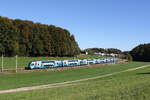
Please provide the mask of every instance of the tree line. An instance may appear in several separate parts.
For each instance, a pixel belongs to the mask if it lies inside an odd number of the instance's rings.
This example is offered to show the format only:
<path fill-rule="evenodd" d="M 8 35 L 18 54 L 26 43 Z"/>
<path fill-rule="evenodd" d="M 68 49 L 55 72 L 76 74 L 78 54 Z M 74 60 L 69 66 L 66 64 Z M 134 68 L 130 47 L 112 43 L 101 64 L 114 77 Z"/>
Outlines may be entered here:
<path fill-rule="evenodd" d="M 102 48 L 88 48 L 84 50 L 87 51 L 89 54 L 100 53 L 98 52 L 103 53 L 111 54 L 112 53 L 117 54 L 121 54 L 122 52 L 122 51 L 116 48 L 110 48 L 106 49 Z"/>
<path fill-rule="evenodd" d="M 75 39 L 74 35 L 70 34 L 71 33 L 67 30 L 53 25 L 48 25 L 39 23 L 35 23 L 31 21 L 17 19 L 13 20 L 5 17 L 1 17 L 0 15 L 0 54 L 4 54 L 6 56 L 12 56 L 16 55 L 23 56 L 61 56 L 59 57 L 68 56 L 75 56 L 79 54 L 80 53 L 80 49 Z"/>

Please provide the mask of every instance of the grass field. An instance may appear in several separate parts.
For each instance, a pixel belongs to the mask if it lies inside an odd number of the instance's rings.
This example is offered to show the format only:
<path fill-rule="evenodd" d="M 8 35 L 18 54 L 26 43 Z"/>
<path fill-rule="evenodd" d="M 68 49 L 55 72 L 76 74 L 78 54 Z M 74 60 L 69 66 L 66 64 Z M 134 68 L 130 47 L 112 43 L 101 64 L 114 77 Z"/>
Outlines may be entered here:
<path fill-rule="evenodd" d="M 18 57 L 18 68 L 25 68 L 28 64 L 30 61 L 45 60 L 58 60 L 73 59 L 85 59 L 90 58 L 88 59 L 93 58 L 105 58 L 103 57 L 96 56 L 90 55 L 80 55 L 76 57 Z M 14 57 L 5 57 L 3 58 L 4 60 L 4 69 L 15 69 L 16 65 L 16 58 Z M 2 59 L 2 58 L 0 58 L 0 67 L 1 69 Z"/>
<path fill-rule="evenodd" d="M 125 70 L 130 68 L 134 68 L 140 66 L 150 64 L 150 63 L 142 62 L 131 62 L 129 63 L 113 65 L 110 65 L 98 67 L 85 68 L 77 69 L 72 69 L 60 71 L 48 72 L 34 72 L 26 73 L 8 74 L 0 75 L 0 90 L 4 89 L 8 89 L 22 87 L 29 86 L 33 86 L 45 84 L 55 83 L 59 82 L 70 81 L 79 79 L 92 77 L 106 74 L 119 71 Z"/>
<path fill-rule="evenodd" d="M 150 94 L 149 96 L 150 90 L 150 69 L 149 67 L 147 68 L 141 69 L 134 71 L 121 73 L 116 75 L 111 76 L 99 79 L 81 82 L 77 85 L 65 87 L 56 88 L 50 89 L 46 89 L 22 92 L 16 93 L 0 94 L 0 100 L 150 100 Z M 118 66 L 118 67 L 125 66 L 130 66 L 143 64 L 137 62 L 135 63 L 130 63 L 123 65 Z"/>

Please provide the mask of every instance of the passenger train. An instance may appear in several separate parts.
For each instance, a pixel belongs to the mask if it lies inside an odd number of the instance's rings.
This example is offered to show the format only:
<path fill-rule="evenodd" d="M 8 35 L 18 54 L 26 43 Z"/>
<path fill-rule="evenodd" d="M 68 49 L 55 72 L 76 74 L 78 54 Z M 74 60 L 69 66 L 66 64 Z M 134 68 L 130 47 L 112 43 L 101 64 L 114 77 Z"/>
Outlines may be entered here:
<path fill-rule="evenodd" d="M 94 64 L 109 63 L 117 62 L 121 59 L 115 58 L 106 58 L 104 59 L 86 59 L 78 60 L 80 59 L 66 60 L 61 60 L 63 61 L 59 60 L 52 60 L 38 61 L 33 61 L 29 62 L 28 66 L 24 69 L 38 69 L 51 68 L 66 67 L 72 66 L 76 66 L 89 65 Z"/>

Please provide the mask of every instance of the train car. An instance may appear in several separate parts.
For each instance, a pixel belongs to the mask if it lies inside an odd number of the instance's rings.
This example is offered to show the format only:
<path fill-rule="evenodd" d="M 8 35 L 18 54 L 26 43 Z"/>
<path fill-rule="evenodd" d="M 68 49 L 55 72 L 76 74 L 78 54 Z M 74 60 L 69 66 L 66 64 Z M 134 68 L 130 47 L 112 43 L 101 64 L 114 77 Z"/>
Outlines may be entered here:
<path fill-rule="evenodd" d="M 63 62 L 61 61 L 55 61 L 55 67 L 63 67 Z"/>
<path fill-rule="evenodd" d="M 96 60 L 94 59 L 87 59 L 87 63 L 90 64 L 96 64 Z"/>
<path fill-rule="evenodd" d="M 57 67 L 55 65 L 55 61 L 51 60 L 53 61 L 49 60 L 46 60 L 48 61 L 42 61 L 41 69 L 42 68 L 52 68 Z"/>
<path fill-rule="evenodd" d="M 107 63 L 111 63 L 118 62 L 120 60 L 117 58 L 108 58 L 107 61 Z"/>
<path fill-rule="evenodd" d="M 111 59 L 109 58 L 107 58 L 106 61 L 106 63 L 111 63 Z"/>
<path fill-rule="evenodd" d="M 63 67 L 68 66 L 68 60 L 64 60 L 63 59 L 62 64 Z"/>
<path fill-rule="evenodd" d="M 80 65 L 87 65 L 88 64 L 87 59 L 82 59 L 84 60 L 80 60 Z"/>
<path fill-rule="evenodd" d="M 41 66 L 41 61 L 30 61 L 27 67 L 25 68 L 28 69 L 39 69 Z"/>
<path fill-rule="evenodd" d="M 113 59 L 109 58 L 107 58 L 105 63 L 112 63 L 113 61 Z"/>
<path fill-rule="evenodd" d="M 33 61 L 29 62 L 28 67 L 25 69 L 36 69 L 49 68 L 62 67 L 62 61 L 48 60 L 44 61 Z"/>
<path fill-rule="evenodd" d="M 105 59 L 100 59 L 100 63 L 106 63 L 108 61 Z"/>
<path fill-rule="evenodd" d="M 96 59 L 96 64 L 100 64 L 101 63 L 101 59 Z"/>
<path fill-rule="evenodd" d="M 62 61 L 63 63 L 64 68 L 66 66 L 79 66 L 80 64 L 80 60 L 63 60 L 65 61 Z"/>
<path fill-rule="evenodd" d="M 68 60 L 68 66 L 79 66 L 80 65 L 80 61 L 78 60 Z"/>
<path fill-rule="evenodd" d="M 111 63 L 112 63 L 116 62 L 113 60 L 116 58 L 111 58 Z"/>

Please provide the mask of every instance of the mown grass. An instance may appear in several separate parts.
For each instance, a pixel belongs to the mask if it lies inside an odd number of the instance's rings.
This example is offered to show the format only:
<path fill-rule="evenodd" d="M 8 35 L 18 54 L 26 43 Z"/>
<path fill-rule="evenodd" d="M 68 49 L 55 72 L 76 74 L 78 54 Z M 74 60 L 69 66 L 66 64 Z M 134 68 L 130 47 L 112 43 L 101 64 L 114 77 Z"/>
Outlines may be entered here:
<path fill-rule="evenodd" d="M 28 64 L 30 61 L 45 60 L 58 60 L 73 59 L 85 59 L 90 58 L 88 59 L 95 58 L 106 58 L 104 57 L 90 55 L 80 55 L 76 57 L 18 57 L 18 68 L 25 68 Z M 4 58 L 3 62 L 4 60 L 4 66 L 3 64 L 4 68 L 5 69 L 15 69 L 16 67 L 16 57 L 4 57 L 3 60 Z M 2 62 L 2 58 L 0 56 L 0 69 L 2 66 L 1 67 Z"/>
<path fill-rule="evenodd" d="M 51 89 L 33 90 L 34 91 L 18 92 L 14 93 L 0 94 L 0 100 L 150 100 L 150 94 L 149 96 L 150 90 L 150 68 L 148 67 L 149 68 L 139 69 L 134 71 L 121 73 L 116 75 L 111 76 L 99 79 L 81 82 L 79 83 L 81 84 L 71 86 L 55 88 Z"/>
<path fill-rule="evenodd" d="M 99 67 L 99 65 L 96 67 L 85 68 L 77 69 L 70 69 L 61 71 L 47 72 L 34 72 L 26 73 L 8 74 L 3 74 L 5 75 L 0 74 L 0 90 L 4 89 L 19 88 L 19 87 L 32 86 L 46 84 L 61 82 L 69 81 L 92 77 L 106 74 L 119 71 L 126 70 L 126 69 L 138 67 L 144 65 L 150 64 L 150 63 L 146 62 L 132 62 L 128 63 L 122 64 L 111 65 L 103 66 Z"/>

